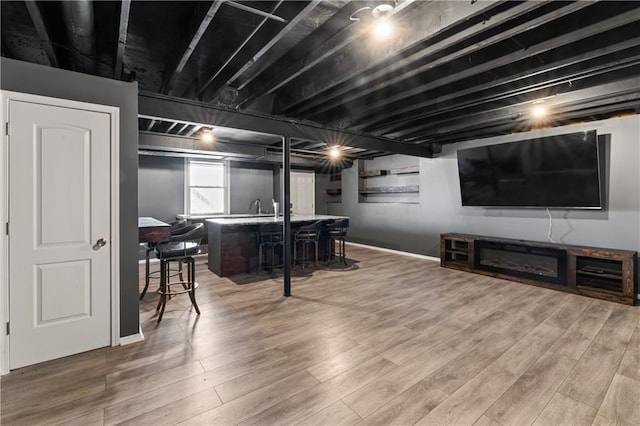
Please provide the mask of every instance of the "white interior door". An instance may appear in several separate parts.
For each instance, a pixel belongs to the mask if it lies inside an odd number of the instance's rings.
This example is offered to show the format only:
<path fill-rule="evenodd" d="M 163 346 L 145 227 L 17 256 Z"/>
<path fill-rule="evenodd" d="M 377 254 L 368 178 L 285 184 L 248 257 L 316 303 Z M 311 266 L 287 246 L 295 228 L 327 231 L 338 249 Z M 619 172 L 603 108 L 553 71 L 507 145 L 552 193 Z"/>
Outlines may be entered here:
<path fill-rule="evenodd" d="M 109 345 L 111 340 L 111 213 L 110 198 L 111 118 L 107 113 L 14 100 L 9 100 L 9 309 L 10 313 L 9 364 L 11 369 Z"/>
<path fill-rule="evenodd" d="M 293 205 L 293 213 L 303 215 L 315 215 L 315 172 L 309 172 L 291 171 L 291 177 L 290 188 L 291 202 Z"/>

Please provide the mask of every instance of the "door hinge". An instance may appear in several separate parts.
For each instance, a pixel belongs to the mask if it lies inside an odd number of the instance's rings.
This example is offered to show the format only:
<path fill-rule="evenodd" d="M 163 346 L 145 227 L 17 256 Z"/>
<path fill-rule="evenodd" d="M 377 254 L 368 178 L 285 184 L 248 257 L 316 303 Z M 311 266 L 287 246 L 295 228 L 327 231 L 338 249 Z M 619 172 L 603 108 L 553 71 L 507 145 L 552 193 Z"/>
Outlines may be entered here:
<path fill-rule="evenodd" d="M 9 335 L 10 333 L 10 322 L 7 322 L 6 325 L 6 335 Z"/>
<path fill-rule="evenodd" d="M 8 137 L 9 133 L 9 124 L 7 121 L 5 124 L 5 133 Z"/>
<path fill-rule="evenodd" d="M 8 237 L 9 233 L 9 222 L 6 222 L 6 234 Z"/>

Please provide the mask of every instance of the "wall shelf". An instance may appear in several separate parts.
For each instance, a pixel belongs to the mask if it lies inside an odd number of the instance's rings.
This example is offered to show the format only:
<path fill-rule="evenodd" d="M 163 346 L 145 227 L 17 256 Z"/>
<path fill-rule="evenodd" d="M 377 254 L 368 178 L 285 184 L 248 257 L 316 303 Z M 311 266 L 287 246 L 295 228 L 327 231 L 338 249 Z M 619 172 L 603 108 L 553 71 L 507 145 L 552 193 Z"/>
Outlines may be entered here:
<path fill-rule="evenodd" d="M 442 234 L 440 248 L 441 266 L 559 290 L 631 305 L 635 304 L 638 291 L 636 272 L 637 268 L 637 252 L 633 251 L 598 248 L 561 244 L 487 237 L 459 234 Z M 552 275 L 546 274 L 547 270 L 551 271 Z"/>
<path fill-rule="evenodd" d="M 419 167 L 420 166 L 416 165 L 414 166 L 410 166 L 398 168 L 394 168 L 389 170 L 389 174 L 393 175 L 410 174 L 419 173 Z"/>
<path fill-rule="evenodd" d="M 369 194 L 378 194 L 401 193 L 419 193 L 419 185 L 412 185 L 410 186 L 398 186 L 376 187 L 365 187 L 360 189 L 359 193 L 364 195 Z"/>
<path fill-rule="evenodd" d="M 327 194 L 333 196 L 337 195 L 341 195 L 342 191 L 342 188 L 327 188 L 326 191 Z"/>
<path fill-rule="evenodd" d="M 367 178 L 371 177 L 384 176 L 388 174 L 388 170 L 371 170 L 367 171 L 363 171 L 359 172 L 359 177 L 362 178 Z"/>
<path fill-rule="evenodd" d="M 336 173 L 334 173 L 330 175 L 330 181 L 341 181 L 342 179 L 342 173 L 340 172 Z"/>

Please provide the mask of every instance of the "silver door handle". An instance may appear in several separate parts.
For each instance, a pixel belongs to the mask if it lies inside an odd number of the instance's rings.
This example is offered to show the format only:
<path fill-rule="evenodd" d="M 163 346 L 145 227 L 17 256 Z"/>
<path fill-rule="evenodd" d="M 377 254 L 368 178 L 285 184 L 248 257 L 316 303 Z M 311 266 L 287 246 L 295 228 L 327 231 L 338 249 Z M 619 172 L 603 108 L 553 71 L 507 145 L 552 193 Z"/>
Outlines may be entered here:
<path fill-rule="evenodd" d="M 106 245 L 107 243 L 105 239 L 101 238 L 99 239 L 98 239 L 95 245 L 96 248 L 98 249 Z"/>

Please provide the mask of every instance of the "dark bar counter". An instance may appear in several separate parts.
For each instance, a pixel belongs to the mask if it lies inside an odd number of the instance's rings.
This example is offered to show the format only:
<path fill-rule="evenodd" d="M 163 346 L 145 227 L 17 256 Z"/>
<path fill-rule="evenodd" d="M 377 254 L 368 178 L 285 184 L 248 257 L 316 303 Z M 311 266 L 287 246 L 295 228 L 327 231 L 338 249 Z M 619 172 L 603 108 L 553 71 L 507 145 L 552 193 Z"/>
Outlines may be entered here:
<path fill-rule="evenodd" d="M 255 272 L 258 260 L 258 252 L 256 236 L 261 224 L 274 223 L 282 223 L 282 217 L 276 218 L 270 216 L 265 217 L 215 218 L 206 220 L 208 232 L 208 268 L 217 275 L 222 277 L 244 273 Z M 347 219 L 349 217 L 324 215 L 291 215 L 291 222 L 292 234 L 299 227 L 320 220 L 328 224 L 337 219 Z M 325 244 L 322 240 L 319 245 L 319 258 L 323 257 L 325 249 Z"/>

